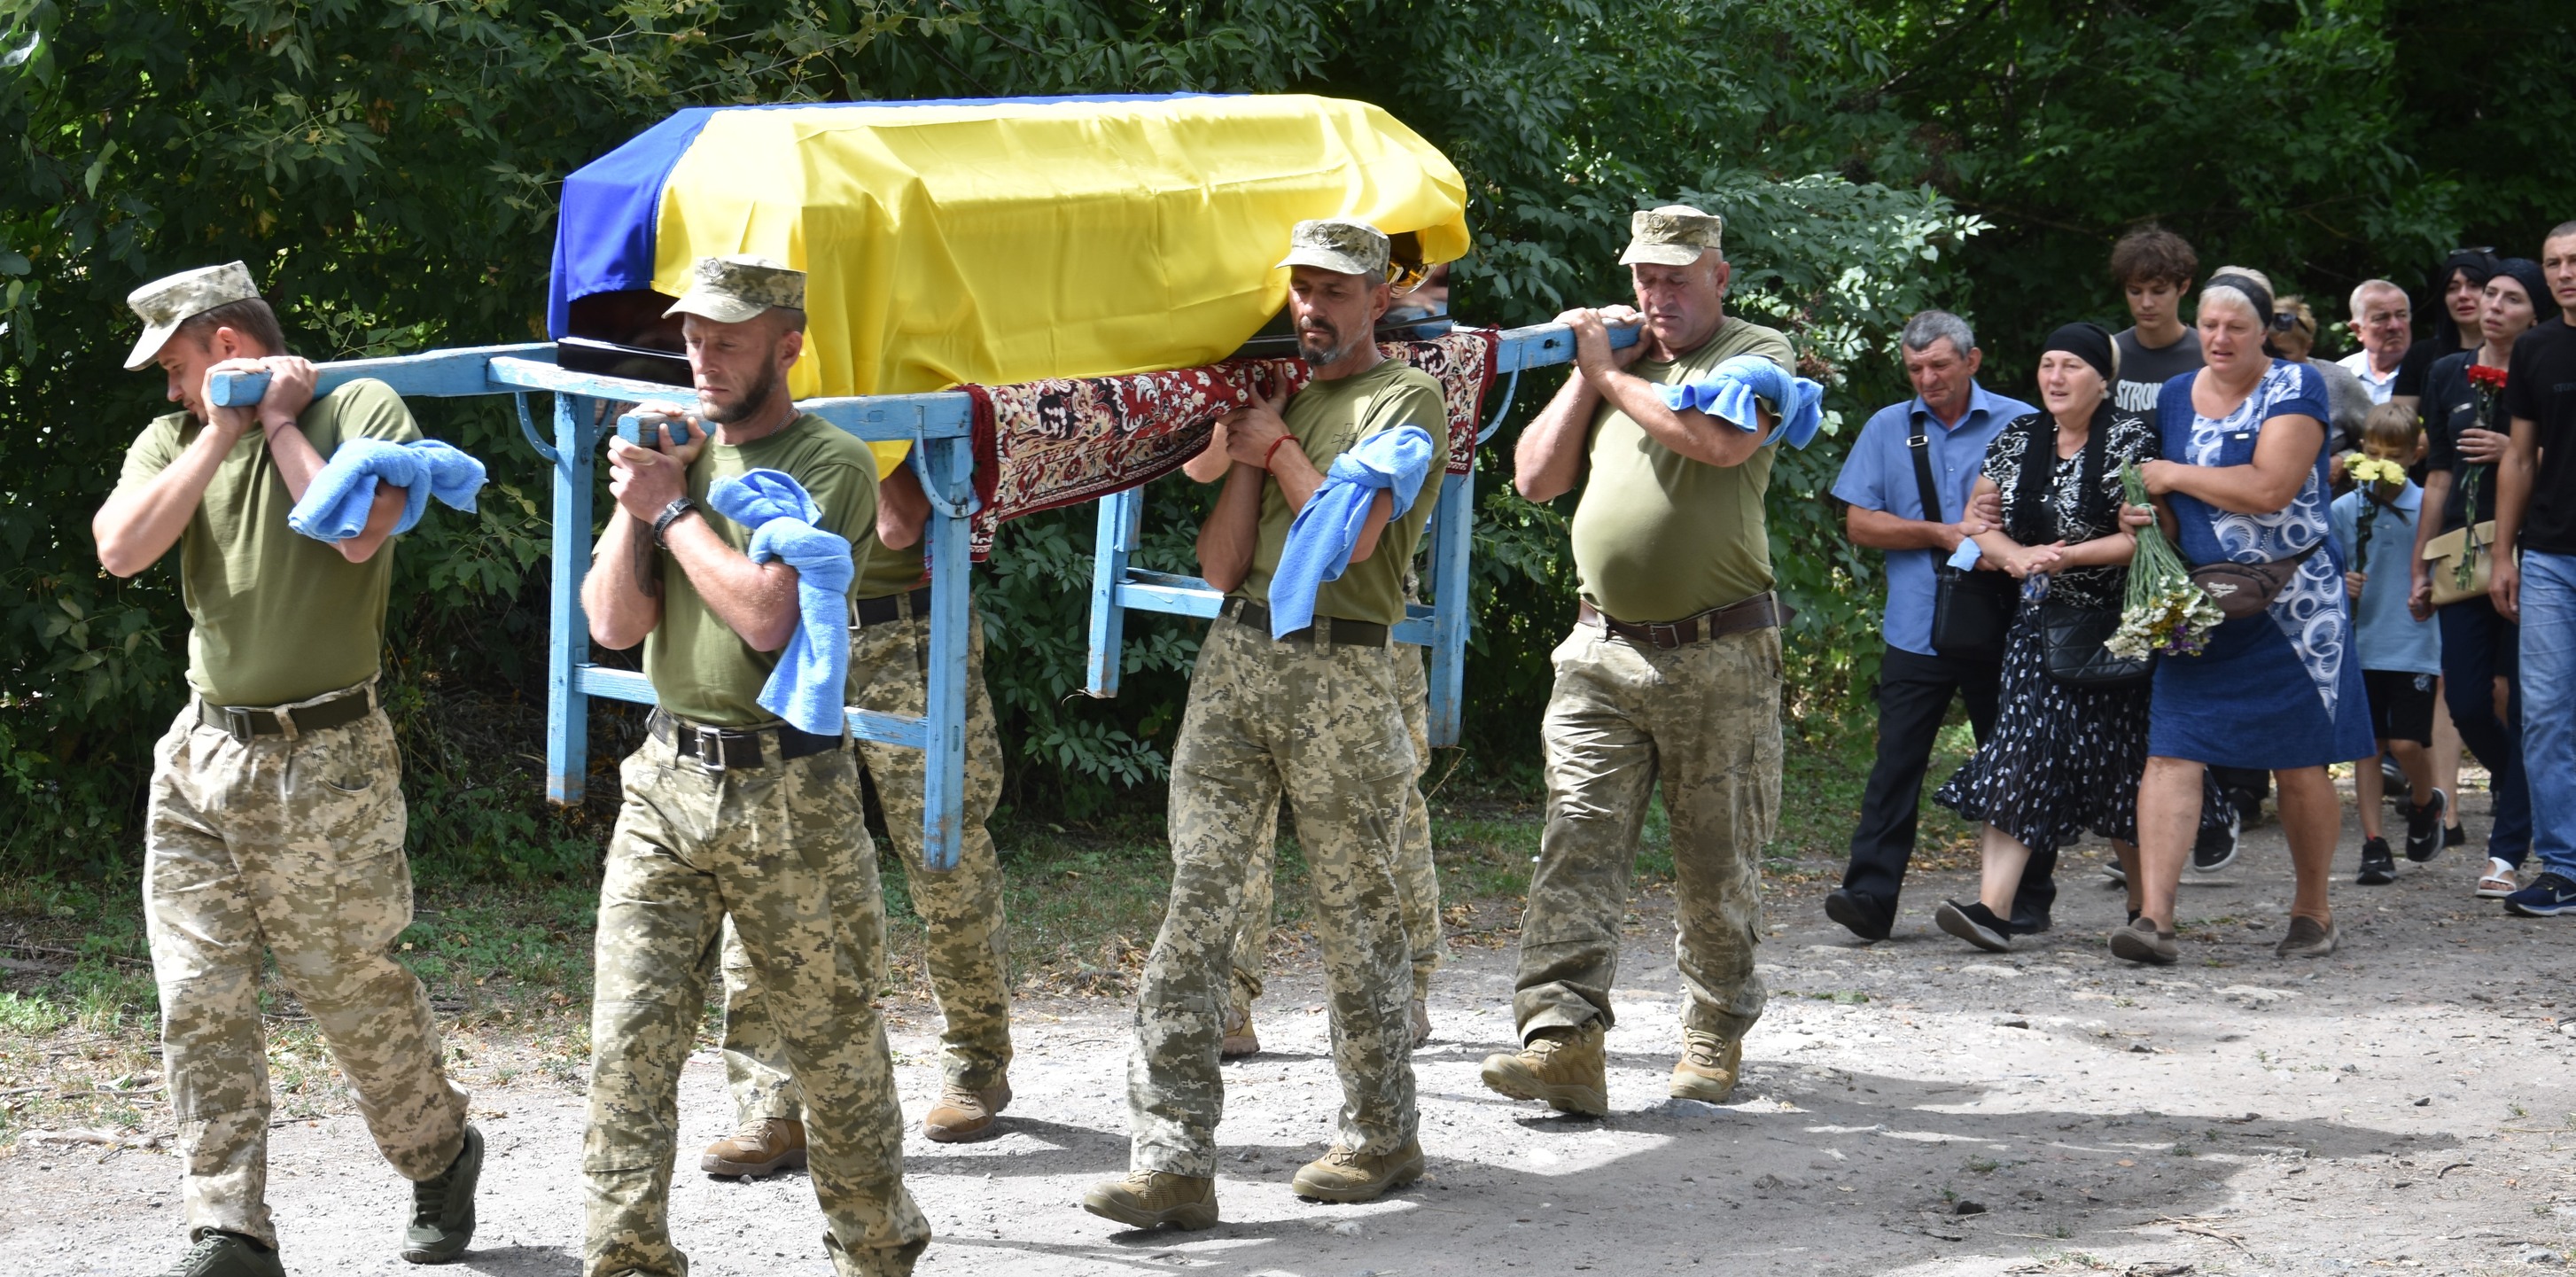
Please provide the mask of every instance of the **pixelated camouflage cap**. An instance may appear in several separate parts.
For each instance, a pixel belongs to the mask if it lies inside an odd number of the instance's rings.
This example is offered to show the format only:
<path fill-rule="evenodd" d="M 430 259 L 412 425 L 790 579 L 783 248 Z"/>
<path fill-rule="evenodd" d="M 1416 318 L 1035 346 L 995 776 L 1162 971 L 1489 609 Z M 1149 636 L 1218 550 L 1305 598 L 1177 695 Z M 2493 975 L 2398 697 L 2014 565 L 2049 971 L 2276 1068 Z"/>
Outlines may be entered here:
<path fill-rule="evenodd" d="M 690 313 L 722 323 L 743 323 L 773 307 L 804 308 L 806 274 L 768 257 L 738 254 L 699 258 L 694 266 L 694 281 L 690 289 L 665 312 L 665 317 Z"/>
<path fill-rule="evenodd" d="M 144 322 L 145 328 L 124 365 L 130 371 L 150 363 L 184 320 L 226 304 L 256 298 L 260 295 L 244 262 L 234 262 L 182 272 L 151 282 L 129 293 L 128 305 Z"/>
<path fill-rule="evenodd" d="M 1704 252 L 1721 251 L 1722 218 L 1689 206 L 1673 205 L 1633 213 L 1631 221 L 1632 240 L 1620 259 L 1620 264 L 1688 265 L 1698 260 Z"/>
<path fill-rule="evenodd" d="M 1390 256 L 1389 237 L 1370 225 L 1354 220 L 1333 218 L 1297 221 L 1292 231 L 1290 251 L 1276 266 L 1306 265 L 1345 274 L 1367 275 L 1384 280 Z"/>

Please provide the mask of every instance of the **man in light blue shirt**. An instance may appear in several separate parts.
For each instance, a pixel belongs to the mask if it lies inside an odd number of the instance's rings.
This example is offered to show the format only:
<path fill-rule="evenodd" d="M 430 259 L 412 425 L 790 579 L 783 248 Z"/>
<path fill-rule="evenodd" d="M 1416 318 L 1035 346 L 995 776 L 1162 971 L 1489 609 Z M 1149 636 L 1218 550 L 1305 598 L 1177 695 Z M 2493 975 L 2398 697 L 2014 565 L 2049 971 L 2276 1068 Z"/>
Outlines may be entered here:
<path fill-rule="evenodd" d="M 2001 661 L 1941 656 L 1932 643 L 1937 567 L 1966 538 L 1985 529 L 1965 511 L 1989 445 L 2007 423 L 2035 410 L 2021 401 L 1993 394 L 1974 381 L 1982 358 L 1967 322 L 1945 311 L 1926 311 L 1911 317 L 1899 338 L 1907 374 L 1918 396 L 1874 413 L 1853 444 L 1831 495 L 1846 504 L 1847 532 L 1853 544 L 1885 551 L 1887 597 L 1882 629 L 1886 645 L 1879 678 L 1878 754 L 1868 784 L 1843 886 L 1827 897 L 1826 915 L 1867 941 L 1890 934 L 1903 877 L 1913 851 L 1921 792 L 1936 735 L 1954 697 L 1963 699 L 1980 742 L 1991 729 L 1996 711 Z M 2012 922 L 2044 921 L 2054 893 L 2044 872 L 2024 884 Z M 1938 509 L 1926 509 L 1918 442 Z"/>

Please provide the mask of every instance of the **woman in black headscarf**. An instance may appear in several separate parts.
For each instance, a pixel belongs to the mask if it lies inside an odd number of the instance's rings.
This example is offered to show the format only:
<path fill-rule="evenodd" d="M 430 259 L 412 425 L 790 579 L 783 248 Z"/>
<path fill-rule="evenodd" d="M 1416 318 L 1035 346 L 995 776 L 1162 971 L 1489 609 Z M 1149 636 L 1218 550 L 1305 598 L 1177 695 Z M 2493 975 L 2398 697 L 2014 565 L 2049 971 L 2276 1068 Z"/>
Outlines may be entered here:
<path fill-rule="evenodd" d="M 1935 794 L 1935 801 L 1984 826 L 1980 899 L 1940 906 L 1934 919 L 1945 930 L 1992 952 L 2008 949 L 2017 930 L 2007 920 L 2025 864 L 2034 856 L 2052 867 L 2059 849 L 2090 829 L 2111 838 L 2131 882 L 2136 882 L 2135 798 L 2146 755 L 2150 686 L 2145 680 L 2108 688 L 2057 683 L 2046 670 L 2040 623 L 2041 602 L 2115 611 L 2122 605 L 2135 536 L 2120 525 L 2123 466 L 2159 456 L 2156 433 L 2140 415 L 2115 410 L 2108 395 L 2118 369 L 2113 338 L 2096 324 L 2078 323 L 2056 329 L 2044 346 L 2037 377 L 2044 409 L 2010 422 L 1989 448 L 1974 500 L 1999 500 L 2000 526 L 1974 538 L 1982 556 L 2024 583 L 2023 600 L 2008 633 L 1996 723 L 1977 754 Z"/>
<path fill-rule="evenodd" d="M 2498 270 L 2498 260 L 2490 248 L 2456 250 L 2430 276 L 2427 298 L 2417 312 L 2435 314 L 2434 334 L 2411 345 L 2403 358 L 2391 388 L 2391 400 L 2415 407 L 2423 394 L 2430 367 L 2438 359 L 2480 345 L 2479 323 L 2483 287 Z"/>

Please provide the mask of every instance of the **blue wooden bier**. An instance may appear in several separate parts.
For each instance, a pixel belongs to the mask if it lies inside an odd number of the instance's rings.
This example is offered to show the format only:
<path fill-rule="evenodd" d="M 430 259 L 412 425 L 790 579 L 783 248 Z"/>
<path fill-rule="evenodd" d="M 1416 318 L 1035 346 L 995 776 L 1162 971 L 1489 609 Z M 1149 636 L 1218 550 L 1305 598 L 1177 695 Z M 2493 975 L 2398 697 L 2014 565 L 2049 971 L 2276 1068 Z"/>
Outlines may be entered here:
<path fill-rule="evenodd" d="M 318 394 L 357 378 L 376 378 L 408 398 L 513 394 L 526 442 L 553 467 L 547 770 L 548 798 L 566 805 L 581 800 L 587 767 L 587 699 L 595 696 L 650 705 L 654 692 L 640 673 L 602 668 L 590 660 L 587 623 L 578 593 L 591 557 L 595 463 L 611 405 L 686 398 L 686 389 L 562 369 L 548 343 L 474 348 L 319 365 Z M 927 751 L 923 847 L 927 867 L 943 871 L 956 865 L 962 815 L 969 573 L 969 517 L 977 507 L 972 485 L 970 401 L 962 392 L 813 399 L 797 405 L 864 440 L 913 443 L 909 459 L 934 507 L 926 532 L 932 589 L 927 715 L 917 718 L 851 710 L 851 731 L 860 738 Z M 218 407 L 255 403 L 266 388 L 268 373 L 217 373 L 211 390 Z M 537 391 L 553 395 L 552 438 L 540 436 L 527 397 Z"/>
<path fill-rule="evenodd" d="M 1433 603 L 1408 605 L 1408 617 L 1391 630 L 1394 641 L 1429 647 L 1429 738 L 1434 746 L 1455 745 L 1460 731 L 1464 655 L 1469 626 L 1469 565 L 1474 503 L 1473 468 L 1468 474 L 1444 475 L 1438 504 L 1428 524 L 1430 546 L 1422 582 Z M 1143 570 L 1129 564 L 1141 538 L 1142 490 L 1137 487 L 1100 499 L 1090 620 L 1087 692 L 1094 697 L 1115 697 L 1120 682 L 1125 614 L 1132 610 L 1205 618 L 1216 616 L 1224 597 L 1202 578 Z M 1509 378 L 1490 423 L 1478 432 L 1479 444 L 1489 437 L 1508 413 L 1522 370 L 1572 362 L 1574 351 L 1573 333 L 1561 324 L 1508 329 L 1498 334 L 1495 373 Z M 1619 349 L 1636 343 L 1640 331 L 1632 327 L 1610 329 L 1611 344 Z"/>

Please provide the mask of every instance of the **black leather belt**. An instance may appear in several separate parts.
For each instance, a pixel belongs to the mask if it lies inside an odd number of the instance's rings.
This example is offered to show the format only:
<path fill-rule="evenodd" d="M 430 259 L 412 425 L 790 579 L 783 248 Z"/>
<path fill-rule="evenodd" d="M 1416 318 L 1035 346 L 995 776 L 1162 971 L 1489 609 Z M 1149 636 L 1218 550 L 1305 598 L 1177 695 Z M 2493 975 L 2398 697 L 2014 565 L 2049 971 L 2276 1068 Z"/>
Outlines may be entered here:
<path fill-rule="evenodd" d="M 1390 628 L 1384 624 L 1329 617 L 1317 617 L 1328 637 L 1324 640 L 1328 645 L 1386 647 L 1390 641 Z M 1265 604 L 1243 599 L 1227 599 L 1220 614 L 1259 631 L 1267 639 L 1270 635 L 1270 611 Z M 1280 637 L 1280 642 L 1316 643 L 1318 626 L 1311 625 Z"/>
<path fill-rule="evenodd" d="M 856 600 L 853 607 L 856 627 L 886 624 L 907 617 L 924 617 L 928 615 L 932 597 L 932 587 L 925 585 L 908 592 Z"/>
<path fill-rule="evenodd" d="M 648 718 L 648 727 L 656 740 L 672 744 L 681 757 L 698 759 L 709 771 L 756 768 L 764 765 L 763 737 L 773 736 L 778 740 L 777 756 L 783 762 L 840 749 L 845 743 L 844 736 L 812 734 L 790 726 L 747 730 L 725 729 L 680 720 L 657 707 Z"/>
<path fill-rule="evenodd" d="M 1783 622 L 1785 610 L 1773 593 L 1767 592 L 1747 599 L 1670 622 L 1634 623 L 1620 621 L 1597 611 L 1590 603 L 1579 601 L 1578 624 L 1601 627 L 1629 641 L 1668 650 L 1728 635 L 1775 627 Z"/>
<path fill-rule="evenodd" d="M 230 734 L 236 741 L 247 745 L 254 736 L 286 735 L 289 723 L 296 732 L 323 730 L 343 726 L 366 717 L 374 708 L 370 686 L 357 688 L 338 697 L 295 708 L 271 707 L 219 706 L 198 698 L 200 723 Z"/>

